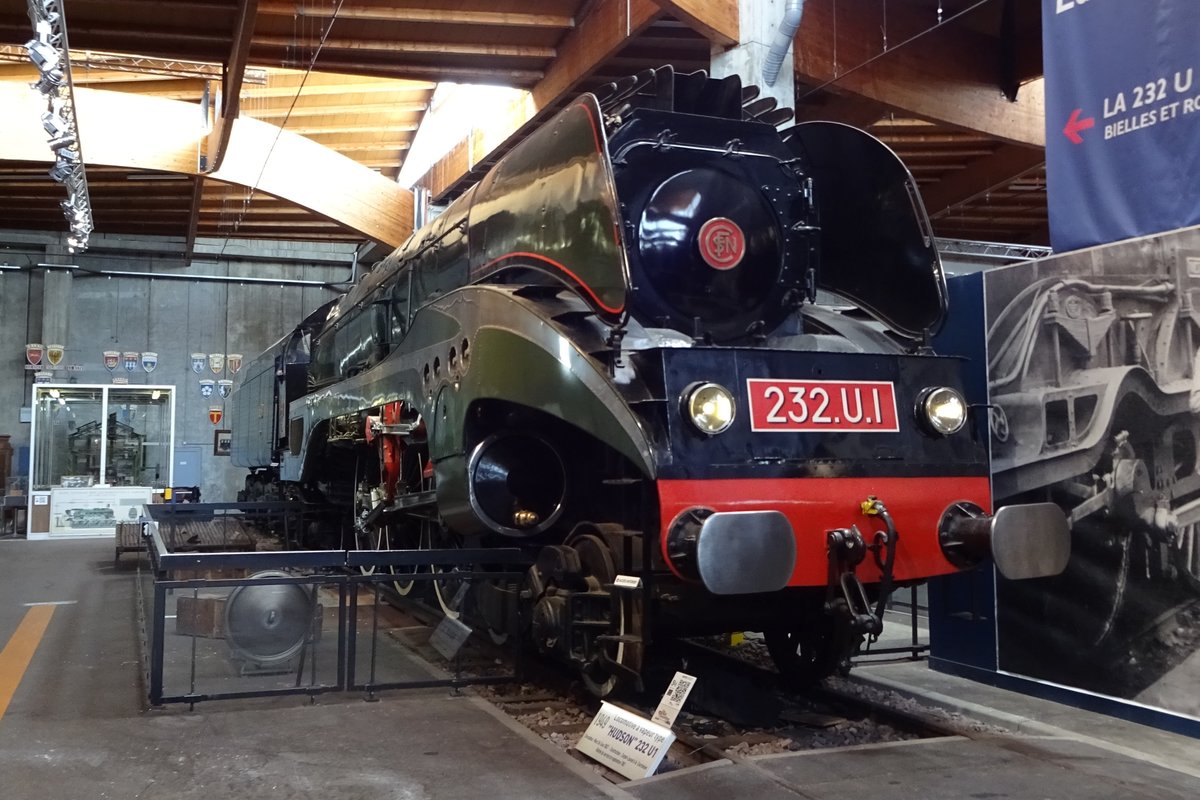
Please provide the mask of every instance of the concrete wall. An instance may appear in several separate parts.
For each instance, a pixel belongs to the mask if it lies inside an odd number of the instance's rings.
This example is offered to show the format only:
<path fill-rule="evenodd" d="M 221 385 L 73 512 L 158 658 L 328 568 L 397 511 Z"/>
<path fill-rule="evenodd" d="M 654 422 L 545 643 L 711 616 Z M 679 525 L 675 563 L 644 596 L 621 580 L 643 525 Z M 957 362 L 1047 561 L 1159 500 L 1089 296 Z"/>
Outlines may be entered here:
<path fill-rule="evenodd" d="M 203 493 L 205 501 L 233 501 L 246 473 L 232 466 L 229 458 L 212 455 L 213 430 L 229 427 L 228 414 L 218 427 L 209 422 L 208 407 L 223 403 L 216 391 L 213 398 L 201 397 L 198 380 L 235 377 L 230 373 L 197 375 L 190 369 L 190 353 L 243 353 L 247 362 L 337 292 L 327 287 L 211 281 L 200 276 L 228 276 L 329 282 L 346 280 L 352 268 L 354 245 L 334 243 L 250 242 L 218 240 L 197 242 L 195 262 L 183 266 L 179 239 L 93 236 L 87 253 L 63 257 L 60 235 L 0 231 L 0 264 L 22 268 L 0 271 L 0 338 L 7 355 L 0 359 L 0 434 L 11 434 L 14 448 L 29 445 L 30 424 L 19 422 L 19 409 L 30 404 L 32 373 L 23 369 L 25 342 L 51 343 L 42 336 L 58 326 L 56 309 L 43 309 L 43 302 L 66 307 L 65 364 L 80 364 L 82 372 L 58 371 L 55 381 L 110 384 L 112 376 L 102 363 L 104 350 L 157 351 L 159 362 L 152 374 L 139 368 L 131 374 L 119 366 L 113 374 L 129 377 L 130 384 L 164 384 L 176 386 L 176 446 L 193 443 L 202 447 Z M 63 274 L 35 266 L 48 261 L 77 264 L 64 291 L 46 278 Z M 163 277 L 116 277 L 88 274 L 84 271 L 152 272 Z"/>

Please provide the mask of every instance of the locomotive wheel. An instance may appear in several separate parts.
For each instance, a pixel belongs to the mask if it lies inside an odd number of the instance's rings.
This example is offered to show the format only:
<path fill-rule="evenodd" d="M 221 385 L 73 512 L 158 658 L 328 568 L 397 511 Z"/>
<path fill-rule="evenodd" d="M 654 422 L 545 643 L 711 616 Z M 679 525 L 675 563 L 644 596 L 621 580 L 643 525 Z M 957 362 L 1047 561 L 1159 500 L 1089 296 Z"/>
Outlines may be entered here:
<path fill-rule="evenodd" d="M 362 500 L 361 492 L 356 490 L 354 494 L 353 514 L 352 522 L 357 550 L 419 549 L 423 547 L 421 536 L 423 532 L 400 529 L 388 523 L 381 523 L 370 529 L 364 528 L 359 521 L 371 511 Z M 412 590 L 416 580 L 410 579 L 392 581 L 392 587 L 400 596 L 407 596 Z M 417 567 L 405 567 L 389 566 L 384 569 L 397 576 L 413 575 L 417 571 Z M 362 574 L 367 575 L 375 574 L 377 567 L 360 567 Z"/>
<path fill-rule="evenodd" d="M 580 562 L 585 579 L 597 588 L 612 584 L 618 574 L 611 549 L 599 534 L 597 527 L 587 524 L 576 526 L 575 534 L 568 543 L 579 553 Z M 614 632 L 620 636 L 631 635 L 640 637 L 642 630 L 640 597 L 623 591 L 619 593 L 618 619 L 614 621 Z M 581 670 L 581 677 L 588 691 L 596 697 L 607 697 L 617 685 L 618 676 L 598 662 L 593 661 Z M 637 672 L 641 671 L 645 645 L 620 642 L 603 646 L 609 648 L 609 658 Z"/>
<path fill-rule="evenodd" d="M 472 565 L 456 565 L 452 566 L 434 565 L 432 571 L 447 577 L 432 580 L 434 594 L 443 613 L 453 619 L 461 619 L 468 601 L 465 597 L 459 606 L 455 606 L 454 601 L 464 582 L 460 579 L 454 577 L 454 573 L 461 571 L 473 571 Z M 432 533 L 432 540 L 436 549 L 460 549 L 462 545 L 461 537 L 443 530 L 439 533 Z M 493 644 L 502 645 L 506 643 L 509 635 L 507 631 L 495 629 L 488 625 L 484 626 Z M 425 528 L 435 528 L 435 522 L 421 523 Z M 424 540 L 429 542 L 429 536 Z"/>
<path fill-rule="evenodd" d="M 398 533 L 394 533 L 395 527 L 389 524 L 380 527 L 378 549 L 398 549 L 413 550 L 428 549 L 428 539 L 425 533 L 423 524 L 415 527 L 404 526 Z M 416 582 L 412 577 L 407 580 L 398 580 L 391 583 L 401 597 L 410 594 Z M 386 569 L 396 576 L 415 575 L 421 568 L 414 566 L 406 567 L 390 566 Z"/>
<path fill-rule="evenodd" d="M 463 584 L 463 580 L 452 577 L 454 573 L 459 571 L 463 568 L 459 566 L 432 565 L 432 570 L 435 574 L 447 576 L 432 581 L 435 596 L 440 607 L 445 615 L 453 619 L 459 619 L 462 614 L 462 608 L 454 605 L 455 598 Z M 460 549 L 462 545 L 461 537 L 448 531 L 441 529 L 431 533 L 432 549 Z"/>
<path fill-rule="evenodd" d="M 763 632 L 766 646 L 780 674 L 785 680 L 801 686 L 814 684 L 835 673 L 844 657 L 849 655 L 851 638 L 845 624 L 840 623 L 832 613 L 818 613 L 811 616 L 809 622 L 793 628 L 781 628 L 769 629 Z"/>

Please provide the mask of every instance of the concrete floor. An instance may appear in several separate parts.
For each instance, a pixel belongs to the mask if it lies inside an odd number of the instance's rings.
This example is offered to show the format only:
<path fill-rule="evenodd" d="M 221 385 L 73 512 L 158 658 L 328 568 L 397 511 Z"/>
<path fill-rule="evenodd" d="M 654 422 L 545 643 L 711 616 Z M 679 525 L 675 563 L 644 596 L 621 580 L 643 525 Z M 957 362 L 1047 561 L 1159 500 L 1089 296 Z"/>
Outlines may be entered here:
<path fill-rule="evenodd" d="M 58 607 L 0 724 L 0 797 L 13 800 L 99 798 L 256 798 L 460 798 L 605 797 L 582 768 L 549 758 L 536 743 L 471 697 L 449 697 L 445 689 L 387 693 L 380 703 L 367 703 L 358 695 L 325 695 L 311 706 L 306 699 L 289 698 L 204 705 L 189 713 L 184 706 L 146 712 L 134 619 L 135 585 L 130 568 L 113 569 L 111 540 L 69 542 L 0 542 L 0 643 L 8 642 L 32 602 L 75 601 Z"/>
<path fill-rule="evenodd" d="M 1021 735 L 974 740 L 954 738 L 742 759 L 615 787 L 478 699 L 448 696 L 445 690 L 390 692 L 372 704 L 353 694 L 321 696 L 315 704 L 296 698 L 202 704 L 192 713 L 181 707 L 146 711 L 137 640 L 133 570 L 113 568 L 111 540 L 64 542 L 0 541 L 0 647 L 9 641 L 34 602 L 59 602 L 0 723 L 0 798 L 39 800 L 63 798 L 383 798 L 642 798 L 646 800 L 728 797 L 1030 798 L 1194 798 L 1200 795 L 1200 742 L 931 672 L 921 663 L 865 666 L 857 674 L 873 681 L 1021 731 Z M 0 672 L 12 666 L 0 655 Z"/>

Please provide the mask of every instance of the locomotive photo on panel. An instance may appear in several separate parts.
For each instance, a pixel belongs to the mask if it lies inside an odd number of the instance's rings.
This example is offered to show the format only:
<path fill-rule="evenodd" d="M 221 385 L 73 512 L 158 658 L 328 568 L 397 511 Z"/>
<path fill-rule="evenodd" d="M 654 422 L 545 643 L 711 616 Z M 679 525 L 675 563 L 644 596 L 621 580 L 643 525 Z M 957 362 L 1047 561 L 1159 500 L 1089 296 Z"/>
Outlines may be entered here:
<path fill-rule="evenodd" d="M 1064 508 L 1072 528 L 1072 556 L 1063 574 L 1024 583 L 1001 581 L 998 588 L 1000 668 L 1200 717 L 1200 701 L 1193 690 L 1180 699 L 1169 688 L 1174 669 L 1191 670 L 1191 687 L 1200 675 L 1200 615 L 1200 446 L 1200 312 L 1200 228 L 1109 245 L 996 270 L 985 275 L 994 488 L 997 503 L 1049 500 Z"/>
<path fill-rule="evenodd" d="M 664 67 L 586 93 L 547 121 L 339 300 L 315 312 L 241 371 L 233 400 L 233 461 L 251 470 L 243 498 L 317 497 L 346 507 L 342 531 L 311 531 L 309 546 L 377 548 L 520 547 L 531 563 L 520 585 L 484 582 L 461 602 L 451 576 L 430 581 L 441 608 L 501 635 L 520 634 L 541 652 L 571 664 L 596 695 L 640 682 L 647 649 L 677 636 L 760 630 L 780 670 L 796 680 L 818 680 L 843 665 L 862 639 L 879 635 L 885 604 L 892 590 L 993 559 L 1004 574 L 1022 578 L 1054 574 L 1065 565 L 1069 538 L 1064 514 L 1050 502 L 1015 505 L 992 518 L 986 433 L 965 397 L 963 360 L 936 354 L 928 343 L 947 313 L 945 281 L 927 217 L 911 173 L 887 147 L 861 130 L 833 123 L 805 123 L 778 131 L 786 116 L 755 103 L 757 88 Z M 397 574 L 394 590 L 406 595 L 417 583 Z"/>

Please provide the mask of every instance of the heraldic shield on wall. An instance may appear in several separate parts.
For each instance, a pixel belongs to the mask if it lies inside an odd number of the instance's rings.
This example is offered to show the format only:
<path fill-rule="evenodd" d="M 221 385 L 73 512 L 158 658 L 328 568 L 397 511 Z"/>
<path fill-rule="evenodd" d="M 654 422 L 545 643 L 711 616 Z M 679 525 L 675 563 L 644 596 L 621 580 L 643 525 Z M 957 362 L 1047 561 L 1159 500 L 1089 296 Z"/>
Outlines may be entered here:
<path fill-rule="evenodd" d="M 202 374 L 205 368 L 207 357 L 205 353 L 192 353 L 190 356 L 190 363 L 192 371 L 197 374 Z"/>
<path fill-rule="evenodd" d="M 154 352 L 143 352 L 141 355 L 141 364 L 146 373 L 152 373 L 158 364 L 158 354 Z"/>
<path fill-rule="evenodd" d="M 207 356 L 209 366 L 212 373 L 217 374 L 223 373 L 225 366 L 225 357 L 223 353 L 212 353 Z"/>
<path fill-rule="evenodd" d="M 204 397 L 211 397 L 213 394 L 215 386 L 215 381 L 211 379 L 203 379 L 198 382 L 201 394 Z"/>
<path fill-rule="evenodd" d="M 25 351 L 27 362 L 32 366 L 37 366 L 41 364 L 44 353 L 44 346 L 40 343 L 28 343 L 25 347 Z"/>
<path fill-rule="evenodd" d="M 124 367 L 127 372 L 134 372 L 139 366 L 140 360 L 140 356 L 139 352 L 129 351 L 123 353 L 123 359 Z"/>
<path fill-rule="evenodd" d="M 1067 512 L 1072 528 L 1071 559 L 1062 575 L 1026 582 L 997 580 L 999 669 L 1200 718 L 1200 692 L 1180 690 L 1181 663 L 1200 650 L 1200 383 L 1200 317 L 1193 304 L 1200 291 L 1200 227 L 990 270 L 984 275 L 995 501 L 1053 500 Z"/>
<path fill-rule="evenodd" d="M 120 365 L 121 354 L 119 351 L 111 350 L 103 352 L 103 364 L 108 371 L 112 372 Z"/>
<path fill-rule="evenodd" d="M 46 358 L 49 364 L 53 367 L 57 367 L 63 360 L 65 353 L 65 347 L 60 344 L 51 344 L 46 346 Z"/>

